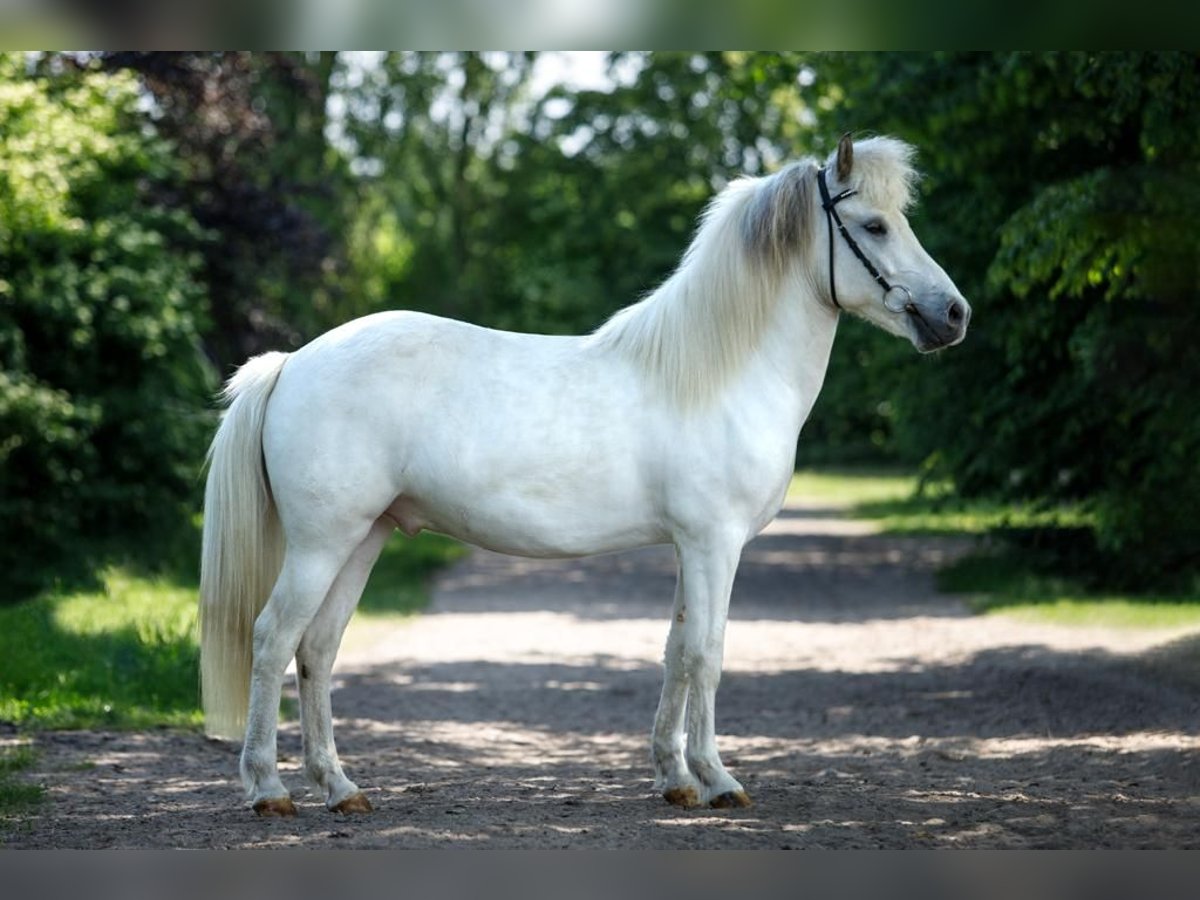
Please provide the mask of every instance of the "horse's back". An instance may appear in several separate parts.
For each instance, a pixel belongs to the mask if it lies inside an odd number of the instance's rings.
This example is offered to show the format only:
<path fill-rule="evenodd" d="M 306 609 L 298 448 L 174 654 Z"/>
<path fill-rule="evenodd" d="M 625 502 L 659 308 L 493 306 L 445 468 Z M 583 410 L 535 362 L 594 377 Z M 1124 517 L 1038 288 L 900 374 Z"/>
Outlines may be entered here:
<path fill-rule="evenodd" d="M 587 338 L 532 335 L 498 331 L 418 313 L 394 312 L 365 317 L 328 332 L 288 358 L 272 400 L 263 441 L 271 480 L 278 493 L 304 498 L 288 510 L 289 497 L 280 497 L 284 519 L 305 517 L 312 506 L 335 503 L 349 514 L 375 515 L 391 503 L 408 531 L 425 526 L 498 550 L 535 555 L 576 555 L 665 539 L 651 493 L 645 442 L 652 436 L 637 382 L 619 361 L 596 352 Z"/>

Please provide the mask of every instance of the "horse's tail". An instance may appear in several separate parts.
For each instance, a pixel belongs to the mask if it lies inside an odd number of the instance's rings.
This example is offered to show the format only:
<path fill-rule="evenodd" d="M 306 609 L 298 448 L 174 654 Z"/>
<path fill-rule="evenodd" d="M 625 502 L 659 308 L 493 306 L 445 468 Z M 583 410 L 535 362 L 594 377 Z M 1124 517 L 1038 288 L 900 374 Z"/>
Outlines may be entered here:
<path fill-rule="evenodd" d="M 200 577 L 201 684 L 206 732 L 215 737 L 238 740 L 245 728 L 252 663 L 254 622 L 264 606 L 281 569 L 284 545 L 280 524 L 264 465 L 262 438 L 265 412 L 287 354 L 272 352 L 251 359 L 228 381 L 222 397 L 229 405 L 209 450 Z"/>

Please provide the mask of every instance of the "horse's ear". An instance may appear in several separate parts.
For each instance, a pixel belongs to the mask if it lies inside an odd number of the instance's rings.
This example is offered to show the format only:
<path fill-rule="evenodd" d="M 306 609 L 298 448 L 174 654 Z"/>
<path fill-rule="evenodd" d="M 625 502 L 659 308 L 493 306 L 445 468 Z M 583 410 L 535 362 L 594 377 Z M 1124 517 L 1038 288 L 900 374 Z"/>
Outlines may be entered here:
<path fill-rule="evenodd" d="M 850 134 L 846 133 L 842 135 L 838 145 L 836 161 L 836 173 L 839 181 L 845 183 L 851 174 L 853 163 L 853 143 Z"/>

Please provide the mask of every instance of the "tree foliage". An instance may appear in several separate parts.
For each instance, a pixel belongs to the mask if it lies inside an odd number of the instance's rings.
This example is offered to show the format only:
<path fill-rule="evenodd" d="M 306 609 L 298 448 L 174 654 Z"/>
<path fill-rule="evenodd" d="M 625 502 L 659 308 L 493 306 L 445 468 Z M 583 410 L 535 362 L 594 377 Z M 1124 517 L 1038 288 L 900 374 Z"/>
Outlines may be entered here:
<path fill-rule="evenodd" d="M 197 254 L 180 248 L 197 246 L 201 235 L 188 216 L 147 201 L 145 185 L 169 180 L 173 167 L 167 148 L 138 128 L 138 91 L 134 78 L 89 75 L 64 81 L 28 76 L 22 55 L 0 56 L 0 567 L 8 584 L 28 585 L 88 555 L 118 536 L 126 552 L 160 552 L 189 527 L 195 494 L 198 454 L 210 421 L 203 411 L 210 381 L 198 347 L 204 304 Z"/>
<path fill-rule="evenodd" d="M 829 90 L 841 93 L 834 117 L 839 126 L 898 133 L 919 145 L 929 177 L 920 227 L 932 249 L 976 302 L 976 317 L 968 344 L 939 364 L 907 370 L 892 392 L 900 445 L 908 454 L 936 461 L 964 492 L 1008 497 L 1082 500 L 1098 511 L 1100 555 L 1089 560 L 1104 577 L 1137 584 L 1176 582 L 1200 566 L 1200 394 L 1200 359 L 1190 345 L 1200 330 L 1200 306 L 1195 300 L 1200 250 L 1200 225 L 1193 214 L 1200 196 L 1200 59 L 1193 53 L 1077 53 L 830 56 L 814 62 Z"/>
<path fill-rule="evenodd" d="M 796 157 L 826 152 L 842 131 L 893 133 L 917 145 L 926 176 L 913 228 L 977 308 L 966 345 L 931 359 L 856 320 L 842 322 L 825 388 L 800 443 L 802 462 L 919 462 L 969 494 L 1086 503 L 1097 515 L 1100 552 L 1087 558 L 1106 579 L 1168 582 L 1200 567 L 1198 359 L 1188 343 L 1197 332 L 1198 64 L 1190 53 L 622 53 L 610 55 L 608 86 L 543 86 L 538 53 L 385 53 L 108 53 L 5 57 L 0 72 L 0 491 L 7 552 L 47 566 L 83 539 L 106 534 L 130 547 L 185 520 L 210 422 L 200 345 L 222 374 L 256 351 L 291 348 L 348 318 L 386 308 L 415 308 L 502 328 L 557 333 L 586 331 L 657 285 L 677 263 L 707 198 L 738 174 L 763 174 Z"/>
<path fill-rule="evenodd" d="M 759 173 L 789 154 L 786 146 L 800 131 L 795 63 L 782 56 L 714 53 L 616 54 L 608 62 L 614 83 L 606 90 L 558 87 L 539 97 L 531 92 L 532 57 L 527 54 L 438 54 L 394 53 L 365 73 L 351 59 L 334 79 L 345 87 L 348 149 L 364 176 L 363 190 L 372 213 L 356 236 L 352 257 L 365 268 L 367 304 L 414 306 L 505 328 L 557 332 L 584 332 L 655 286 L 676 265 L 705 202 L 724 181 L 744 172 Z"/>
<path fill-rule="evenodd" d="M 340 280 L 346 276 L 342 234 L 347 225 L 353 190 L 345 160 L 329 148 L 325 128 L 335 54 L 216 52 L 205 53 L 109 52 L 92 61 L 107 71 L 136 74 L 144 96 L 145 124 L 173 148 L 178 164 L 170 184 L 156 184 L 161 202 L 189 214 L 211 238 L 202 245 L 203 280 L 212 303 L 205 337 L 206 350 L 225 375 L 249 356 L 274 348 L 292 349 L 344 316 Z"/>

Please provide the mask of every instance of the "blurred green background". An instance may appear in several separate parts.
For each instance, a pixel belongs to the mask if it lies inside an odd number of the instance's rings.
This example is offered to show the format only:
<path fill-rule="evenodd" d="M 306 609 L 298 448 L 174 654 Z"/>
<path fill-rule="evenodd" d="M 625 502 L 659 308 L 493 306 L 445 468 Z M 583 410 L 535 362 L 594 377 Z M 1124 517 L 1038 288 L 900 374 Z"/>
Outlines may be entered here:
<path fill-rule="evenodd" d="M 994 531 L 1019 553 L 1099 588 L 1194 592 L 1200 563 L 1200 305 L 1197 301 L 1200 239 L 1200 57 L 1187 52 L 919 54 L 885 53 L 115 53 L 3 54 L 0 70 L 0 602 L 16 601 L 54 584 L 101 583 L 113 562 L 194 576 L 202 458 L 216 420 L 212 396 L 220 381 L 251 353 L 296 347 L 336 323 L 383 308 L 415 308 L 501 328 L 557 333 L 585 332 L 656 285 L 678 261 L 705 200 L 737 174 L 763 174 L 798 156 L 827 153 L 842 132 L 892 134 L 916 144 L 924 175 L 914 229 L 976 307 L 972 331 L 963 347 L 929 358 L 857 321 L 843 321 L 823 394 L 797 449 L 801 466 L 875 466 L 914 472 L 939 503 L 1014 504 L 1048 514 L 997 522 Z"/>
<path fill-rule="evenodd" d="M 957 535 L 976 544 L 937 573 L 937 584 L 982 614 L 1031 617 L 1057 627 L 1196 628 L 1200 623 L 1200 218 L 1200 55 L 1191 52 L 885 53 L 715 52 L 693 53 L 298 53 L 0 52 L 0 833 L 41 801 L 45 789 L 25 776 L 39 752 L 23 732 L 40 728 L 199 728 L 196 599 L 203 456 L 217 422 L 215 391 L 236 366 L 258 351 L 295 348 L 333 325 L 384 308 L 414 308 L 505 329 L 583 333 L 655 287 L 678 262 L 706 200 L 731 179 L 830 151 L 841 133 L 894 135 L 916 144 L 924 177 L 912 225 L 975 307 L 966 344 L 933 357 L 844 316 L 823 393 L 800 439 L 792 497 L 897 534 Z M 358 610 L 369 624 L 424 608 L 429 575 L 465 551 L 451 540 L 426 534 L 388 544 Z M 939 9 L 931 21 L 896 11 L 751 6 L 720 31 L 843 35 L 870 27 L 893 39 L 906 28 L 962 29 L 963 18 Z M 174 33 L 162 3 L 128 14 L 105 8 L 97 34 Z M 989 33 L 1029 21 L 998 7 L 973 20 Z M 663 34 L 702 27 L 713 11 L 692 4 Z M 1080 18 L 1049 6 L 1032 21 L 1043 31 Z M 1104 5 L 1081 26 L 1114 34 Z M 414 34 L 408 6 L 391 5 L 400 34 Z M 296 33 L 343 34 L 322 15 Z M 466 23 L 489 35 L 500 24 L 532 34 L 519 20 Z M 1200 664 L 1193 640 L 1177 657 L 1191 675 Z M 588 34 L 607 33 L 603 15 L 575 23 Z M 6 34 L 34 34 L 19 9 Z"/>
<path fill-rule="evenodd" d="M 258 351 L 295 348 L 333 325 L 380 309 L 413 308 L 512 330 L 583 333 L 655 287 L 678 262 L 706 200 L 733 177 L 768 173 L 792 158 L 828 153 L 841 133 L 895 135 L 916 144 L 924 175 L 913 227 L 975 306 L 966 344 L 933 357 L 844 316 L 823 393 L 800 439 L 793 495 L 901 534 L 956 534 L 979 543 L 937 575 L 978 612 L 1030 616 L 1059 625 L 1172 628 L 1200 624 L 1200 278 L 1200 55 L 1182 52 L 1058 53 L 0 53 L 0 728 L 198 728 L 196 592 L 203 457 L 217 420 L 214 393 L 236 366 Z M 429 574 L 464 552 L 453 540 L 427 535 L 389 544 L 360 605 L 360 617 L 405 616 L 425 607 Z M 37 805 L 43 790 L 20 776 L 37 754 L 26 741 L 0 746 L 0 820 Z"/>

